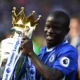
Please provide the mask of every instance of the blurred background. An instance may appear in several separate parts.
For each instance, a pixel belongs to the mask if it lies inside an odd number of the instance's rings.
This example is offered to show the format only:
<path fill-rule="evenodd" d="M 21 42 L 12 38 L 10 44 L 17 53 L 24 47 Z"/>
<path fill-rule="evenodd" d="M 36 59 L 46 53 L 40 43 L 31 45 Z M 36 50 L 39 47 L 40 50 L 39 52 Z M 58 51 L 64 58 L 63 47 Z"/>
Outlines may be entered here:
<path fill-rule="evenodd" d="M 37 19 L 38 15 L 42 15 L 42 17 L 40 21 L 38 26 L 37 27 L 35 32 L 34 33 L 35 36 L 34 41 L 35 42 L 37 43 L 35 44 L 34 42 L 34 46 L 35 45 L 37 44 L 38 46 L 39 44 L 37 54 L 41 46 L 45 44 L 44 34 L 43 30 L 45 29 L 43 29 L 45 25 L 45 21 L 50 12 L 57 10 L 62 10 L 66 11 L 70 16 L 71 18 L 70 22 L 71 20 L 70 25 L 70 31 L 68 35 L 67 34 L 66 38 L 69 42 L 72 45 L 77 49 L 79 54 L 80 54 L 80 0 L 0 0 L 0 41 L 7 37 L 8 37 L 9 31 L 12 26 L 12 8 L 15 7 L 17 8 L 17 13 L 19 12 L 21 7 L 24 7 L 25 9 L 25 15 L 28 16 L 33 12 L 31 11 L 35 10 L 36 14 L 35 12 L 35 19 Z M 78 61 L 79 61 L 80 64 L 80 57 Z M 79 72 L 80 70 L 80 65 L 79 67 Z"/>

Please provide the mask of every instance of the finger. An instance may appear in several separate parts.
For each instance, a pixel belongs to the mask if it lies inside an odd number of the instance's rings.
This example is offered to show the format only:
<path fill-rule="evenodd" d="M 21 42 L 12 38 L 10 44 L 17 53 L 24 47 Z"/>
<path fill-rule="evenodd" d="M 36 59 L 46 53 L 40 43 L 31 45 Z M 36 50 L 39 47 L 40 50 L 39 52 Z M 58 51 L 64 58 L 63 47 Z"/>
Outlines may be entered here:
<path fill-rule="evenodd" d="M 19 49 L 18 50 L 18 54 L 22 49 L 23 51 L 23 47 L 22 44 L 24 43 L 21 43 Z"/>
<path fill-rule="evenodd" d="M 28 40 L 30 39 L 26 36 L 24 36 L 22 40 Z"/>
<path fill-rule="evenodd" d="M 22 47 L 19 47 L 19 48 L 18 52 L 19 54 L 22 49 Z"/>
<path fill-rule="evenodd" d="M 29 40 L 24 40 L 24 41 L 21 46 L 23 47 L 27 47 L 26 46 Z"/>
<path fill-rule="evenodd" d="M 25 42 L 25 40 L 23 40 L 22 39 L 21 44 Z"/>

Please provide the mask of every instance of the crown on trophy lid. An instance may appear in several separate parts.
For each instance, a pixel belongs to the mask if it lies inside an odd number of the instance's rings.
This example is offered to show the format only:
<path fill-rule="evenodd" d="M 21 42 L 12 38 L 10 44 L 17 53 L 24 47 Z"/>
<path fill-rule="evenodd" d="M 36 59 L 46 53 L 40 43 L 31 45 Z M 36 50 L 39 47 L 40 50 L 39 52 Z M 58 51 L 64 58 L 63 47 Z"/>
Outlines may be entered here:
<path fill-rule="evenodd" d="M 36 20 L 35 19 L 34 17 L 35 11 L 31 11 L 33 12 L 28 16 L 26 18 L 26 15 L 24 13 L 24 7 L 21 7 L 21 9 L 19 13 L 17 15 L 16 12 L 16 7 L 13 7 L 12 14 L 12 21 L 13 29 L 12 30 L 14 34 L 14 36 L 17 36 L 19 33 L 19 35 L 24 34 L 28 36 L 29 37 L 33 36 L 32 35 L 33 29 L 34 31 L 36 27 L 39 21 L 40 21 L 41 16 L 40 14 Z"/>
<path fill-rule="evenodd" d="M 17 14 L 16 13 L 16 7 L 13 7 L 12 14 L 12 20 L 13 28 L 15 26 L 25 28 L 26 26 L 26 24 L 30 23 L 31 27 L 33 27 L 37 25 L 41 17 L 41 15 L 38 16 L 37 20 L 35 20 L 34 15 L 35 11 L 32 11 L 32 15 L 31 13 L 30 15 L 26 17 L 24 13 L 24 7 L 21 7 L 21 11 Z"/>

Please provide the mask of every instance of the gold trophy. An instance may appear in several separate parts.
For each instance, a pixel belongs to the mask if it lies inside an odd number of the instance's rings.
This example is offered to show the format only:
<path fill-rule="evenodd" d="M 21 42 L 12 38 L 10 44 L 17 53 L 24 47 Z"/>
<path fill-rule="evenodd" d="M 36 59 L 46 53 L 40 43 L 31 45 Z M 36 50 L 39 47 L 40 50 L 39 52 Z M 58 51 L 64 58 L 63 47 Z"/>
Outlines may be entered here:
<path fill-rule="evenodd" d="M 11 28 L 12 34 L 10 37 L 2 41 L 1 44 L 0 59 L 0 67 L 2 67 L 2 63 L 6 60 L 5 68 L 2 80 L 9 80 L 11 76 L 17 62 L 21 55 L 21 53 L 18 53 L 19 47 L 23 36 L 25 35 L 30 39 L 31 39 L 33 31 L 35 30 L 38 23 L 40 21 L 41 15 L 39 15 L 36 21 L 34 17 L 35 11 L 32 11 L 31 15 L 30 15 L 26 17 L 26 15 L 24 13 L 24 7 L 21 7 L 21 11 L 17 14 L 16 13 L 16 7 L 13 7 L 12 14 L 12 23 L 13 27 Z"/>

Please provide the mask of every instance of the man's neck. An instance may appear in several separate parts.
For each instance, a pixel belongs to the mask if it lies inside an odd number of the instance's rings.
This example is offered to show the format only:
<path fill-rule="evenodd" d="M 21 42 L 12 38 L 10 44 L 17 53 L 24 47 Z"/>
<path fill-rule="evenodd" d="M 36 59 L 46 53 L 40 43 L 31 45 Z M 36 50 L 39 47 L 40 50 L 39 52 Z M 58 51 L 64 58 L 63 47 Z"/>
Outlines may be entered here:
<path fill-rule="evenodd" d="M 48 52 L 52 51 L 55 47 L 53 47 L 51 48 L 48 49 L 47 47 L 46 51 Z"/>

